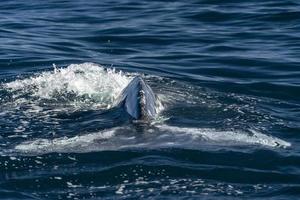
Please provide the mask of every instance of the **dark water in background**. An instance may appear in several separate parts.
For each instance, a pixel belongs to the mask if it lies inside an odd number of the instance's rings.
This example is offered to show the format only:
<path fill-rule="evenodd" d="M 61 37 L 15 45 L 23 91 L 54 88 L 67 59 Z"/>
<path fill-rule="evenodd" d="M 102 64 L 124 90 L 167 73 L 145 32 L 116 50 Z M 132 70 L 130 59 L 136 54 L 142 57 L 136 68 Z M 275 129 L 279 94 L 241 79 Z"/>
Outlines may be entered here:
<path fill-rule="evenodd" d="M 298 0 L 234 1 L 209 0 L 181 1 L 51 1 L 44 3 L 37 1 L 3 1 L 0 5 L 0 153 L 0 199 L 39 199 L 148 198 L 217 199 L 248 198 L 271 199 L 295 199 L 300 196 L 300 34 L 300 4 Z M 150 125 L 130 124 L 119 110 L 113 108 L 115 98 L 135 74 L 141 74 L 158 95 L 163 106 L 157 119 Z M 117 71 L 106 70 L 101 65 Z"/>

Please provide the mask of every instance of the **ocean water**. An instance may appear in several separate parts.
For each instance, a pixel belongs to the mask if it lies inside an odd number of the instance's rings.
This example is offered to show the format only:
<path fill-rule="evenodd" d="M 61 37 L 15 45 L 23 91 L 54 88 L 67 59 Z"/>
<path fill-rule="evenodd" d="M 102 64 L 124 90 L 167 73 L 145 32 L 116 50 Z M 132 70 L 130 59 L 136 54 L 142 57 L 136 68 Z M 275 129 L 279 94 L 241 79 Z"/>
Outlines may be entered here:
<path fill-rule="evenodd" d="M 154 1 L 112 0 L 68 1 L 56 0 L 46 1 L 8 1 L 1 1 L 0 10 L 0 199 L 296 199 L 300 198 L 300 4 L 297 0 L 250 0 L 246 1 L 228 0 Z M 158 116 L 148 124 L 130 122 L 121 110 L 115 107 L 117 97 L 134 76 L 141 75 L 158 97 Z"/>

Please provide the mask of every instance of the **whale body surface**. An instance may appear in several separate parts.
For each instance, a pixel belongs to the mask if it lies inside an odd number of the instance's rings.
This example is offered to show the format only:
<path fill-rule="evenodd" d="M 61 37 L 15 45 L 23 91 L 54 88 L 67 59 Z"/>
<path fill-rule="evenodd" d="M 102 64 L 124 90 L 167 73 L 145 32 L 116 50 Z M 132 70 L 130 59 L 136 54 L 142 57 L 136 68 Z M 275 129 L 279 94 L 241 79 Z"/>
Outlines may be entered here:
<path fill-rule="evenodd" d="M 150 86 L 145 83 L 143 79 L 139 76 L 136 76 L 123 90 L 120 95 L 118 99 L 118 105 L 124 109 L 130 116 L 132 118 L 135 120 L 149 120 L 154 118 L 157 112 L 156 109 L 156 97 L 152 90 Z"/>

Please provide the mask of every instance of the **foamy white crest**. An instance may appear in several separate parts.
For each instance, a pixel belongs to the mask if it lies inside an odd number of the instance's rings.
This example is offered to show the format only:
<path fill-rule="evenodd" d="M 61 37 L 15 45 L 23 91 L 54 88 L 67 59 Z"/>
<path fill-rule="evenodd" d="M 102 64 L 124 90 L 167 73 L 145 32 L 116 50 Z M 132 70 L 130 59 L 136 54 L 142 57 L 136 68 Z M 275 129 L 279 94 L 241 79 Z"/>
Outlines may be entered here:
<path fill-rule="evenodd" d="M 94 63 L 85 63 L 81 64 L 72 64 L 65 68 L 56 68 L 54 65 L 54 71 L 41 73 L 36 76 L 21 80 L 17 80 L 3 85 L 8 89 L 14 91 L 18 91 L 20 90 L 25 91 L 36 97 L 50 99 L 54 98 L 58 95 L 64 95 L 70 93 L 79 96 L 83 96 L 91 98 L 103 103 L 111 104 L 116 98 L 122 90 L 130 82 L 130 78 L 120 71 L 118 72 L 113 69 L 106 69 Z"/>

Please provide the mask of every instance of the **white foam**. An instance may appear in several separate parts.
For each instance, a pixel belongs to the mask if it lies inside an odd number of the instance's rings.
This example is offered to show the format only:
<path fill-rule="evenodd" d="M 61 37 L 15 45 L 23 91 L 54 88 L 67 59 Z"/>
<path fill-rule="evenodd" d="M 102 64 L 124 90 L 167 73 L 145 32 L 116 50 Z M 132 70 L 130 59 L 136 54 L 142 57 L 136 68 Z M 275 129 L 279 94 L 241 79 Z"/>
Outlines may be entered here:
<path fill-rule="evenodd" d="M 105 106 L 110 107 L 122 90 L 129 82 L 132 79 L 121 71 L 117 71 L 114 69 L 106 69 L 99 65 L 92 63 L 84 63 L 82 64 L 72 64 L 65 68 L 56 68 L 54 65 L 54 70 L 49 72 L 44 72 L 35 76 L 26 79 L 18 80 L 4 84 L 4 87 L 12 91 L 23 91 L 23 93 L 28 93 L 32 96 L 44 99 L 54 99 L 57 97 L 66 96 L 67 99 L 69 94 L 74 94 L 79 97 L 82 96 L 86 98 L 91 98 L 102 104 Z"/>

